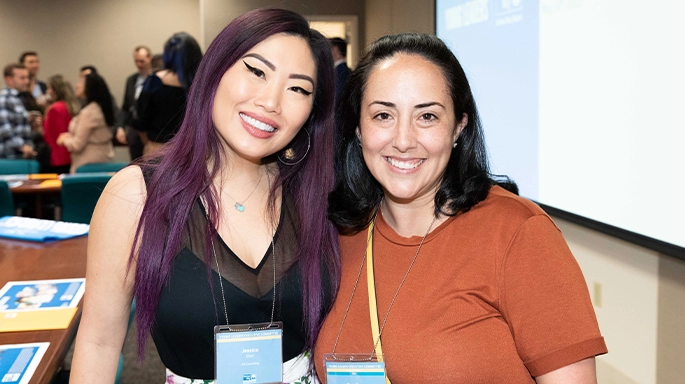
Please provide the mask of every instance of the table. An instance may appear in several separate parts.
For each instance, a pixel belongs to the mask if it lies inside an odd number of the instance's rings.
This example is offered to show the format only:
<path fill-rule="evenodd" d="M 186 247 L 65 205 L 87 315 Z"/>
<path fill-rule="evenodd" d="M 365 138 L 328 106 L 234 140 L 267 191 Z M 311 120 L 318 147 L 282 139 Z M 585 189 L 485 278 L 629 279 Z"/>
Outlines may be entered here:
<path fill-rule="evenodd" d="M 53 217 L 44 217 L 43 210 L 43 204 L 44 196 L 48 197 L 51 196 L 57 200 L 59 198 L 61 191 L 61 180 L 59 179 L 57 174 L 35 174 L 31 175 L 25 175 L 26 179 L 18 180 L 21 183 L 17 185 L 10 184 L 10 191 L 15 195 L 29 195 L 33 198 L 35 209 L 34 213 L 37 218 L 55 219 Z"/>
<path fill-rule="evenodd" d="M 85 277 L 87 236 L 50 243 L 38 243 L 0 238 L 0 287 L 9 281 L 52 279 Z M 51 342 L 34 374 L 29 384 L 50 384 L 61 365 L 75 337 L 80 320 L 83 302 L 80 302 L 77 311 L 68 328 L 60 330 L 0 333 L 0 344 L 16 344 L 36 342 Z"/>

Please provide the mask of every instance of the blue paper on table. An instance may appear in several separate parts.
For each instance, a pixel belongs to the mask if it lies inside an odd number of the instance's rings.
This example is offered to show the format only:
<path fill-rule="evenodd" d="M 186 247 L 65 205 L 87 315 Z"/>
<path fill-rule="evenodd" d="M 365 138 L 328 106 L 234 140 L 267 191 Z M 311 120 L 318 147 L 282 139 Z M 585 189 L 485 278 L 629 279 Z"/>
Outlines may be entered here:
<path fill-rule="evenodd" d="M 0 217 L 0 237 L 43 242 L 66 239 L 81 236 L 87 234 L 89 230 L 89 224 L 83 224 L 49 220 L 30 218 L 11 216 Z"/>
<path fill-rule="evenodd" d="M 7 345 L 0 345 L 0 382 L 11 384 L 25 384 L 29 382 L 33 375 L 39 363 L 49 346 L 49 342 L 43 342 L 39 343 L 34 343 Z"/>

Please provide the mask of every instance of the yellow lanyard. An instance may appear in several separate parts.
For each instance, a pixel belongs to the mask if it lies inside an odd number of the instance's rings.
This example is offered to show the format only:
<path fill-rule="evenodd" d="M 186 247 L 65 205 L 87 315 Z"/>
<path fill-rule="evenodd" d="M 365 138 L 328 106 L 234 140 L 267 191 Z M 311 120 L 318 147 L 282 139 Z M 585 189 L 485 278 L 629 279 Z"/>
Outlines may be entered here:
<path fill-rule="evenodd" d="M 370 318 L 373 340 L 377 341 L 375 345 L 375 353 L 379 362 L 383 362 L 383 355 L 380 337 L 378 314 L 377 308 L 373 262 L 373 232 L 374 222 L 371 222 L 368 228 L 367 237 L 367 279 L 369 302 Z M 385 381 L 386 379 L 386 384 L 391 384 L 386 372 Z"/>

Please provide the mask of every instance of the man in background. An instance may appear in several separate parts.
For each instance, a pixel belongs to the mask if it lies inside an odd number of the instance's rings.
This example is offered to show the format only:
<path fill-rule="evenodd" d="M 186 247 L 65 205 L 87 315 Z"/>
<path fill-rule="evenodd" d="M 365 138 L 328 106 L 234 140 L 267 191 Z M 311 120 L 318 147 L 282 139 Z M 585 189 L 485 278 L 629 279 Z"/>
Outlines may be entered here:
<path fill-rule="evenodd" d="M 35 100 L 36 103 L 41 110 L 44 110 L 48 103 L 47 90 L 47 86 L 43 81 L 38 80 L 37 76 L 40 69 L 40 61 L 37 52 L 33 51 L 26 51 L 19 56 L 19 63 L 25 66 L 29 74 L 29 84 L 28 91 Z"/>
<path fill-rule="evenodd" d="M 346 62 L 347 46 L 346 41 L 339 37 L 329 38 L 335 69 L 335 96 L 336 106 L 340 102 L 344 86 L 351 72 L 351 71 Z"/>
<path fill-rule="evenodd" d="M 143 143 L 138 132 L 130 126 L 136 102 L 141 91 L 145 80 L 151 72 L 151 66 L 152 54 L 149 48 L 145 46 L 139 46 L 134 49 L 133 57 L 137 72 L 127 78 L 122 108 L 117 115 L 115 124 L 116 130 L 115 134 L 118 141 L 123 144 L 128 144 L 131 158 L 131 162 L 143 155 Z"/>
<path fill-rule="evenodd" d="M 31 126 L 28 113 L 22 101 L 19 96 L 19 92 L 27 92 L 29 88 L 29 72 L 22 64 L 9 64 L 4 69 L 3 73 L 6 87 L 0 91 L 0 158 L 12 159 L 21 158 L 32 158 L 35 154 L 31 137 Z M 32 121 L 38 118 L 33 116 Z"/>

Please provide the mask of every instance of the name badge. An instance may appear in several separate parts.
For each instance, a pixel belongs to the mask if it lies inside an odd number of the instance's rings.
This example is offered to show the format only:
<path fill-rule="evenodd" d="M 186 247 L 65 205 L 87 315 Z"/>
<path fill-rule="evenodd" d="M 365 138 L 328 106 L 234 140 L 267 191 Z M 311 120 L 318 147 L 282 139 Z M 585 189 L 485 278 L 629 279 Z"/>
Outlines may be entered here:
<path fill-rule="evenodd" d="M 324 357 L 324 363 L 326 374 L 328 384 L 386 384 L 386 380 L 385 363 L 374 357 L 370 359 L 368 354 L 326 354 Z"/>
<path fill-rule="evenodd" d="M 282 337 L 283 331 L 281 322 L 272 323 L 229 325 L 215 326 L 215 372 L 216 384 L 246 384 L 269 383 L 282 383 L 283 371 L 282 348 Z"/>

